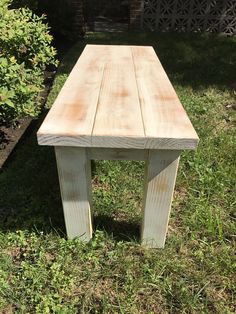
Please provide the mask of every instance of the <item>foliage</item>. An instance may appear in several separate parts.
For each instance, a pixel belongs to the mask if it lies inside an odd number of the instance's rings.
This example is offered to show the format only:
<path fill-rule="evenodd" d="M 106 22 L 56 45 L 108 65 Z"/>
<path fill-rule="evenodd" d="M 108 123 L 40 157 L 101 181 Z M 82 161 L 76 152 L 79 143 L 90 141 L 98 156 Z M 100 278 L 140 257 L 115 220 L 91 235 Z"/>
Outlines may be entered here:
<path fill-rule="evenodd" d="M 0 18 L 1 33 L 0 40 L 1 50 L 1 54 L 15 57 L 18 63 L 24 62 L 27 68 L 40 68 L 40 70 L 44 70 L 46 64 L 55 63 L 54 57 L 55 55 L 55 50 L 50 45 L 52 41 L 52 37 L 49 34 L 47 25 L 44 23 L 45 17 L 39 17 L 34 14 L 28 9 L 9 10 L 6 6 L 1 9 L 0 14 L 1 20 Z M 0 0 L 2 1 L 6 3 L 6 0 Z"/>
<path fill-rule="evenodd" d="M 85 41 L 79 42 L 65 57 L 59 69 L 49 100 L 49 108 L 86 43 L 101 44 L 153 45 L 200 137 L 200 143 L 196 152 L 184 152 L 181 157 L 165 250 L 147 250 L 139 245 L 138 239 L 142 210 L 142 182 L 145 165 L 141 162 L 129 162 L 101 161 L 93 163 L 94 238 L 89 244 L 81 243 L 79 239 L 66 241 L 63 214 L 53 148 L 37 146 L 35 132 L 19 145 L 7 167 L 0 173 L 0 311 L 7 313 L 148 313 L 202 313 L 235 314 L 235 275 L 236 271 L 235 256 L 235 206 L 236 202 L 235 187 L 236 158 L 235 151 L 235 105 L 236 39 L 192 34 L 127 34 L 88 34 Z"/>
<path fill-rule="evenodd" d="M 39 96 L 39 92 L 42 88 L 42 76 L 45 69 L 46 65 L 51 63 L 56 64 L 55 57 L 56 52 L 51 46 L 52 38 L 49 34 L 47 25 L 44 24 L 44 17 L 39 17 L 34 14 L 28 9 L 24 8 L 20 9 L 9 9 L 9 1 L 4 0 L 0 0 L 1 4 L 0 11 L 0 27 L 1 31 L 0 36 L 0 91 L 0 122 L 8 122 L 25 115 L 35 116 L 38 112 Z"/>
<path fill-rule="evenodd" d="M 39 93 L 42 87 L 42 76 L 40 71 L 30 69 L 26 69 L 23 63 L 19 64 L 15 61 L 17 60 L 13 57 L 9 58 L 4 57 L 0 57 L 0 109 L 1 107 L 0 116 L 0 120 L 8 122 L 13 120 L 17 117 L 21 117 L 26 115 L 33 116 L 37 115 L 39 111 L 39 106 L 37 105 L 39 102 Z"/>

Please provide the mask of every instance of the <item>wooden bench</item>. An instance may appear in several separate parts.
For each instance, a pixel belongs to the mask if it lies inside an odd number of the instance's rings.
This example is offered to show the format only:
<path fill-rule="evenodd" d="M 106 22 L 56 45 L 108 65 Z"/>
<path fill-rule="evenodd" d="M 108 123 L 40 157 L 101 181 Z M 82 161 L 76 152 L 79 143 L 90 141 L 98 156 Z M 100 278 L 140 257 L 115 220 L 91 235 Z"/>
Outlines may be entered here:
<path fill-rule="evenodd" d="M 146 171 L 144 189 L 143 214 L 141 237 L 144 244 L 149 247 L 164 247 L 173 193 L 181 150 L 196 148 L 199 139 L 164 70 L 152 47 L 133 46 L 87 45 L 77 62 L 37 134 L 39 145 L 53 145 L 55 149 L 67 234 L 70 239 L 80 235 L 82 240 L 90 240 L 92 236 L 91 203 L 91 182 L 90 159 L 135 160 L 146 160 Z"/>

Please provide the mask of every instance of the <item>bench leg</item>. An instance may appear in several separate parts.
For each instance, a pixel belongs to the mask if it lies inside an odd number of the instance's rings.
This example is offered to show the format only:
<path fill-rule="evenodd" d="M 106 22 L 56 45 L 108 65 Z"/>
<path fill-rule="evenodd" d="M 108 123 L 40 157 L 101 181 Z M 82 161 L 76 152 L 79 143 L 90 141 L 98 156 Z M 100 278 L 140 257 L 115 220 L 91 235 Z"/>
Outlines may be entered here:
<path fill-rule="evenodd" d="M 166 236 L 170 211 L 174 189 L 178 166 L 180 151 L 162 150 L 149 150 L 149 156 L 146 163 L 145 183 L 144 192 L 144 201 L 143 218 L 141 234 L 142 242 L 144 245 L 150 248 L 163 248 L 165 243 Z"/>
<path fill-rule="evenodd" d="M 90 162 L 87 158 L 86 148 L 62 147 L 57 146 L 55 149 L 60 185 L 66 228 L 68 238 L 80 237 L 84 241 L 89 241 L 92 236 L 91 209 L 91 175 Z"/>

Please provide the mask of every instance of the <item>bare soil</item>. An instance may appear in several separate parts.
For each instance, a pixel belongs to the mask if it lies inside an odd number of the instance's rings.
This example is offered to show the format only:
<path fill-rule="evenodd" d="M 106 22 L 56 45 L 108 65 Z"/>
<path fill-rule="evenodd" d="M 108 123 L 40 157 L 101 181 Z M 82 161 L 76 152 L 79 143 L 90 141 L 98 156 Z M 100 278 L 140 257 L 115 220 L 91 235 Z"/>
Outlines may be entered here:
<path fill-rule="evenodd" d="M 24 133 L 27 128 L 32 120 L 32 118 L 23 118 L 25 119 L 20 119 L 15 127 L 11 126 L 8 127 L 4 126 L 0 128 L 0 169 L 1 169 L 3 165 Z"/>

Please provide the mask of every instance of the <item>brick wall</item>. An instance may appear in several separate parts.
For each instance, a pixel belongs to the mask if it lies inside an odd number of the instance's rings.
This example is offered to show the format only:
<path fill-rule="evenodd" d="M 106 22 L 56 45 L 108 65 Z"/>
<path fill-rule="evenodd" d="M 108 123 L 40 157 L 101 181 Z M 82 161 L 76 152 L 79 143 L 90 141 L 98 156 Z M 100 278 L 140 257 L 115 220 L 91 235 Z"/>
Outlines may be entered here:
<path fill-rule="evenodd" d="M 130 29 L 133 30 L 140 30 L 141 26 L 142 28 L 142 23 L 143 5 L 143 0 L 130 0 Z"/>
<path fill-rule="evenodd" d="M 74 30 L 75 36 L 80 37 L 85 32 L 84 19 L 84 11 L 85 3 L 82 3 L 89 0 L 68 0 L 66 1 L 70 1 L 72 7 L 75 12 L 75 18 L 73 22 L 75 27 Z M 130 15 L 129 26 L 130 30 L 140 30 L 142 26 L 143 3 L 143 0 L 129 0 L 130 11 Z"/>
<path fill-rule="evenodd" d="M 202 31 L 223 33 L 227 35 L 236 35 L 236 0 L 187 0 L 189 1 L 177 0 L 125 0 L 129 2 L 130 11 L 129 26 L 129 30 L 141 30 L 142 28 L 153 31 L 178 31 L 191 32 Z M 98 0 L 64 0 L 71 2 L 75 11 L 75 21 L 73 22 L 75 26 L 74 32 L 76 37 L 80 37 L 84 32 L 84 22 L 83 3 L 98 4 L 104 6 L 103 2 Z M 107 0 L 110 4 L 119 2 L 123 2 L 120 0 Z"/>
<path fill-rule="evenodd" d="M 74 11 L 74 21 L 72 21 L 74 25 L 73 32 L 73 38 L 81 38 L 81 36 L 83 36 L 85 32 L 84 18 L 83 7 L 83 0 L 69 0 Z"/>

